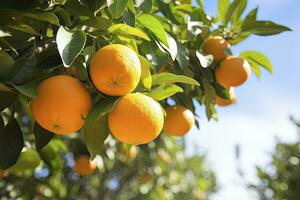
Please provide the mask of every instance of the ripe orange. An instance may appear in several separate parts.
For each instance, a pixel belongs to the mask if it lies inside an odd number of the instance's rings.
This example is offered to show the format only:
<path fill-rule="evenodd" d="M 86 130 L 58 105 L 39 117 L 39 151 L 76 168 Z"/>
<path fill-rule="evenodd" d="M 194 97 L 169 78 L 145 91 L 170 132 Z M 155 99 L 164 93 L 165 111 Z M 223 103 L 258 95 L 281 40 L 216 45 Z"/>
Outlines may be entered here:
<path fill-rule="evenodd" d="M 203 52 L 206 54 L 210 54 L 214 56 L 214 60 L 219 61 L 223 60 L 227 55 L 226 56 L 225 50 L 229 48 L 230 48 L 230 44 L 223 38 L 219 36 L 213 36 L 208 38 L 204 41 L 203 48 Z"/>
<path fill-rule="evenodd" d="M 4 177 L 6 173 L 6 171 L 2 169 L 0 169 L 0 179 Z"/>
<path fill-rule="evenodd" d="M 89 157 L 85 155 L 82 155 L 78 157 L 75 162 L 74 169 L 79 175 L 84 176 L 88 176 L 92 174 L 96 169 L 96 164 L 94 162 L 90 161 Z"/>
<path fill-rule="evenodd" d="M 38 93 L 38 97 L 33 99 L 31 105 L 33 115 L 38 124 L 44 128 L 54 133 L 59 134 L 68 134 L 76 131 L 80 129 L 84 124 L 84 119 L 87 115 L 91 108 L 92 102 L 90 95 L 85 87 L 76 79 L 68 76 L 62 75 L 58 75 L 49 78 L 43 81 L 37 88 Z"/>
<path fill-rule="evenodd" d="M 109 113 L 108 120 L 109 127 L 114 137 L 123 142 L 130 144 L 135 144 L 135 145 L 148 143 L 156 138 L 162 130 L 163 124 L 164 119 L 163 112 L 160 106 L 156 101 L 149 97 L 140 93 L 132 93 L 120 98 L 112 112 Z"/>
<path fill-rule="evenodd" d="M 175 136 L 182 136 L 184 135 L 191 129 L 195 122 L 194 114 L 188 109 L 182 106 L 178 105 L 174 106 L 168 107 L 164 110 L 166 110 L 167 116 L 165 120 L 164 129 L 164 130 L 168 135 Z"/>
<path fill-rule="evenodd" d="M 141 75 L 141 65 L 138 57 L 135 52 L 128 47 L 122 45 L 116 44 L 112 44 L 104 47 L 99 50 L 94 56 L 91 62 L 89 71 L 91 79 L 96 88 L 101 92 L 108 95 L 115 96 L 123 96 L 131 92 L 135 89 L 139 82 Z"/>
<path fill-rule="evenodd" d="M 222 85 L 226 87 L 233 87 L 238 86 L 244 83 L 248 78 L 250 76 L 251 70 L 250 66 L 248 62 L 242 58 L 233 56 L 229 56 L 223 60 L 220 64 L 220 66 L 216 69 L 215 74 L 217 81 Z"/>
<path fill-rule="evenodd" d="M 227 106 L 236 102 L 235 94 L 234 89 L 232 86 L 229 90 L 229 95 L 230 99 L 224 99 L 218 96 L 216 96 L 215 100 L 217 105 L 224 107 Z"/>

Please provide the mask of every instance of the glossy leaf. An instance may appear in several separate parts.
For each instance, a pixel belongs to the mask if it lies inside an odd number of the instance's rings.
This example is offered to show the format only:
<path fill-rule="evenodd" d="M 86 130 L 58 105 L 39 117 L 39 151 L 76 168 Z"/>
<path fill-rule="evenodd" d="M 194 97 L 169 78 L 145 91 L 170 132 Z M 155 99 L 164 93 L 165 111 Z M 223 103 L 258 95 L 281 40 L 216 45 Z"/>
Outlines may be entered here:
<path fill-rule="evenodd" d="M 41 151 L 52 139 L 54 137 L 54 133 L 51 132 L 41 127 L 39 124 L 35 123 L 34 127 L 35 143 L 37 151 Z"/>
<path fill-rule="evenodd" d="M 8 123 L 0 132 L 0 168 L 2 169 L 6 169 L 10 167 L 16 163 L 19 156 L 23 148 L 24 144 L 23 135 L 20 128 L 18 123 L 15 118 L 12 117 Z"/>
<path fill-rule="evenodd" d="M 141 82 L 142 82 L 144 87 L 147 89 L 151 89 L 152 83 L 152 79 L 150 71 L 151 65 L 151 64 L 147 59 L 142 56 L 139 55 L 139 57 L 141 65 Z"/>
<path fill-rule="evenodd" d="M 224 24 L 226 23 L 226 14 L 228 9 L 230 5 L 230 0 L 218 0 L 218 17 L 220 21 Z"/>
<path fill-rule="evenodd" d="M 258 7 L 254 9 L 248 13 L 248 14 L 243 21 L 243 26 L 244 26 L 249 23 L 255 21 L 256 21 L 257 17 Z"/>
<path fill-rule="evenodd" d="M 61 26 L 58 31 L 56 37 L 57 46 L 62 59 L 65 66 L 68 67 L 73 63 L 76 58 L 84 48 L 86 41 L 86 37 L 85 33 L 81 30 L 78 30 L 73 32 L 68 30 L 62 26 Z"/>
<path fill-rule="evenodd" d="M 0 67 L 1 65 L 0 70 L 0 79 L 8 73 L 12 67 L 14 63 L 14 60 L 13 59 L 9 54 L 2 50 L 0 50 Z"/>
<path fill-rule="evenodd" d="M 19 90 L 18 91 L 26 96 L 33 98 L 37 97 L 38 95 L 37 88 L 38 84 L 43 80 L 41 79 L 38 79 L 34 80 L 24 83 L 20 85 L 13 85 L 15 89 Z"/>
<path fill-rule="evenodd" d="M 117 24 L 110 26 L 108 30 L 111 34 L 116 35 L 120 35 L 126 37 L 133 36 L 138 37 L 144 39 L 148 41 L 150 41 L 150 39 L 147 35 L 146 33 L 145 33 L 141 30 L 137 28 L 132 27 L 125 24 Z"/>
<path fill-rule="evenodd" d="M 18 95 L 19 94 L 6 86 L 2 84 L 0 84 L 0 112 L 1 112 L 6 108 L 12 104 L 16 99 Z"/>
<path fill-rule="evenodd" d="M 157 39 L 161 41 L 162 43 L 168 47 L 169 47 L 166 33 L 163 26 L 156 18 L 149 14 L 142 14 L 137 17 L 137 21 L 147 29 L 155 35 Z"/>
<path fill-rule="evenodd" d="M 170 73 L 169 73 L 163 72 L 165 73 L 156 74 L 152 76 L 152 86 L 157 85 L 167 84 L 176 83 L 184 83 L 199 86 L 200 84 L 195 80 L 189 77 L 182 75 L 178 75 Z"/>
<path fill-rule="evenodd" d="M 244 25 L 243 24 L 242 31 L 245 32 L 249 32 L 258 35 L 265 36 L 269 35 L 273 35 L 281 33 L 285 31 L 292 31 L 291 29 L 285 26 L 277 24 L 273 22 L 269 21 L 253 21 Z"/>
<path fill-rule="evenodd" d="M 263 54 L 259 52 L 255 51 L 245 51 L 241 53 L 240 56 L 244 58 L 248 61 L 252 63 L 256 63 L 257 65 L 261 66 L 267 70 L 271 73 L 272 73 L 272 65 L 269 59 Z M 254 67 L 256 67 L 255 65 Z"/>
<path fill-rule="evenodd" d="M 159 101 L 163 100 L 179 92 L 183 92 L 183 89 L 180 87 L 176 85 L 170 84 L 166 85 L 160 85 L 160 86 L 156 88 L 151 90 L 151 92 L 147 95 L 153 98 L 154 100 Z"/>
<path fill-rule="evenodd" d="M 119 18 L 124 10 L 125 10 L 129 1 L 130 0 L 107 0 L 107 2 L 108 8 L 110 12 L 114 18 Z"/>
<path fill-rule="evenodd" d="M 230 5 L 226 13 L 225 18 L 225 24 L 229 24 L 228 23 L 230 20 L 233 24 L 234 23 L 238 20 L 245 9 L 247 5 L 247 0 L 234 0 Z"/>

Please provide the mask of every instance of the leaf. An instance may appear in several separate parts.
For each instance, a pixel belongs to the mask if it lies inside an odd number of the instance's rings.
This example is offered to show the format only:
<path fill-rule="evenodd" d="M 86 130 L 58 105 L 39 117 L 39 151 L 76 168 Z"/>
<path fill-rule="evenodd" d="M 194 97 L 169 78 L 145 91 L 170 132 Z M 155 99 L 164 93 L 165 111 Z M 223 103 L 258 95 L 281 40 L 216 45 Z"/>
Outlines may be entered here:
<path fill-rule="evenodd" d="M 137 0 L 135 1 L 136 3 L 136 7 L 140 8 L 144 13 L 150 13 L 152 9 L 153 5 L 153 0 Z"/>
<path fill-rule="evenodd" d="M 118 98 L 116 97 L 113 98 L 100 100 L 99 102 L 94 105 L 91 111 L 88 115 L 85 121 L 85 124 L 88 126 L 93 123 L 93 122 L 98 120 L 104 116 L 108 113 L 112 111 L 114 107 L 118 100 Z"/>
<path fill-rule="evenodd" d="M 178 42 L 177 43 L 177 52 L 178 52 L 176 57 L 176 61 L 177 61 L 182 71 L 183 71 L 188 67 L 189 63 L 189 52 L 187 48 L 182 44 Z"/>
<path fill-rule="evenodd" d="M 168 47 L 161 43 L 160 44 L 168 53 L 169 51 L 170 57 L 171 55 L 172 60 L 175 60 L 177 56 L 178 52 L 177 44 L 175 40 L 171 35 L 167 34 L 165 35 L 167 35 L 167 39 L 169 46 L 170 47 Z"/>
<path fill-rule="evenodd" d="M 8 123 L 0 132 L 0 169 L 6 169 L 12 166 L 16 163 L 19 156 L 23 148 L 24 144 L 23 136 L 20 128 L 18 123 L 15 118 L 12 117 Z"/>
<path fill-rule="evenodd" d="M 160 86 L 156 88 L 151 90 L 151 92 L 147 95 L 153 98 L 154 100 L 159 101 L 167 98 L 179 92 L 183 92 L 183 89 L 180 87 L 176 85 L 170 84 L 166 85 L 160 85 Z"/>
<path fill-rule="evenodd" d="M 99 30 L 107 30 L 110 25 L 111 25 L 111 21 L 108 19 L 104 17 L 99 16 L 95 17 L 93 16 L 88 19 L 84 20 L 83 20 L 78 24 L 83 25 L 85 25 L 91 27 L 97 28 Z"/>
<path fill-rule="evenodd" d="M 195 80 L 189 77 L 182 75 L 177 75 L 170 73 L 169 73 L 163 72 L 165 73 L 156 74 L 152 76 L 152 86 L 157 85 L 167 84 L 176 83 L 184 83 L 199 86 L 200 84 Z"/>
<path fill-rule="evenodd" d="M 0 50 L 0 78 L 3 76 L 4 76 L 9 72 L 12 67 L 14 63 L 14 60 L 13 59 L 9 54 L 2 50 Z"/>
<path fill-rule="evenodd" d="M 59 20 L 56 15 L 50 12 L 29 12 L 31 13 L 23 12 L 15 12 L 15 14 L 19 14 L 23 16 L 31 18 L 37 20 L 41 21 L 48 22 L 51 24 L 58 26 L 60 25 Z"/>
<path fill-rule="evenodd" d="M 54 137 L 54 133 L 51 132 L 43 128 L 37 123 L 35 123 L 34 127 L 35 143 L 37 151 L 41 151 L 52 139 Z"/>
<path fill-rule="evenodd" d="M 138 55 L 141 65 L 141 80 L 143 84 L 143 85 L 145 88 L 150 90 L 152 85 L 152 79 L 150 71 L 151 65 L 151 64 L 147 59 L 142 56 Z"/>
<path fill-rule="evenodd" d="M 205 99 L 206 113 L 208 120 L 213 119 L 217 119 L 217 117 L 215 107 L 213 102 L 215 101 L 216 92 L 213 86 L 206 80 L 203 81 L 203 86 L 205 95 Z"/>
<path fill-rule="evenodd" d="M 42 35 L 37 32 L 30 26 L 26 24 L 16 24 L 14 25 L 6 25 L 6 27 L 19 31 L 33 35 L 38 36 Z"/>
<path fill-rule="evenodd" d="M 196 51 L 196 56 L 198 59 L 200 63 L 200 64 L 203 68 L 207 68 L 208 67 L 212 64 L 214 59 L 212 55 L 202 55 L 200 52 Z"/>
<path fill-rule="evenodd" d="M 218 0 L 218 17 L 220 21 L 224 24 L 226 23 L 226 19 L 225 19 L 227 11 L 230 5 L 230 0 Z"/>
<path fill-rule="evenodd" d="M 2 84 L 0 84 L 0 112 L 1 112 L 6 108 L 12 104 L 16 99 L 18 95 L 19 94 Z"/>
<path fill-rule="evenodd" d="M 13 83 L 14 88 L 18 90 L 18 91 L 26 96 L 33 98 L 37 97 L 38 95 L 37 88 L 38 84 L 43 80 L 41 79 L 35 79 L 37 80 L 33 80 L 20 85 L 14 85 Z"/>
<path fill-rule="evenodd" d="M 86 37 L 85 33 L 81 30 L 78 30 L 74 32 L 72 32 L 61 26 L 58 31 L 57 33 L 56 40 L 58 48 L 60 54 L 64 64 L 66 67 L 70 66 L 83 49 L 85 45 L 86 41 Z"/>
<path fill-rule="evenodd" d="M 128 4 L 129 0 L 107 0 L 108 9 L 114 18 L 119 18 L 124 10 L 125 10 Z"/>
<path fill-rule="evenodd" d="M 250 66 L 251 66 L 251 70 L 253 71 L 257 78 L 260 78 L 261 72 L 260 65 L 255 62 L 251 60 L 247 60 Z"/>
<path fill-rule="evenodd" d="M 166 3 L 162 0 L 156 0 L 156 3 L 158 7 L 160 12 L 168 19 L 174 24 L 177 25 L 179 25 L 179 23 L 177 19 L 175 17 L 171 10 L 171 6 L 170 3 Z"/>
<path fill-rule="evenodd" d="M 26 9 L 33 8 L 40 5 L 41 2 L 38 0 L 29 0 L 25 1 L 13 0 L 1 0 L 0 3 L 0 8 L 15 9 L 19 9 L 21 10 Z"/>
<path fill-rule="evenodd" d="M 255 21 L 256 21 L 257 17 L 257 15 L 258 7 L 254 9 L 248 13 L 248 14 L 243 21 L 243 25 L 241 26 L 244 26 L 249 23 Z"/>
<path fill-rule="evenodd" d="M 85 125 L 84 130 L 84 136 L 85 144 L 86 144 L 91 156 L 91 160 L 93 160 L 97 154 L 100 154 L 103 148 L 104 141 L 105 141 L 109 134 L 108 122 L 107 118 L 107 114 L 87 125 Z"/>
<path fill-rule="evenodd" d="M 226 13 L 225 18 L 225 25 L 227 25 L 230 20 L 233 24 L 238 20 L 245 9 L 247 5 L 247 0 L 234 0 L 230 5 Z"/>
<path fill-rule="evenodd" d="M 269 35 L 273 35 L 281 33 L 285 31 L 292 31 L 290 28 L 282 25 L 277 24 L 271 21 L 252 21 L 242 26 L 242 31 L 245 32 L 250 32 L 257 35 L 265 36 Z"/>
<path fill-rule="evenodd" d="M 94 16 L 92 11 L 85 6 L 81 4 L 78 0 L 69 0 L 67 1 L 66 2 L 66 3 L 64 7 L 71 15 L 79 17 L 77 16 L 85 16 L 92 17 Z"/>
<path fill-rule="evenodd" d="M 147 35 L 146 33 L 145 33 L 141 30 L 137 28 L 132 27 L 125 24 L 116 24 L 109 27 L 108 31 L 112 34 L 116 35 L 120 35 L 126 37 L 131 36 L 135 36 L 144 39 L 148 41 L 150 41 L 150 39 Z"/>
<path fill-rule="evenodd" d="M 157 39 L 161 41 L 162 43 L 168 47 L 169 47 L 166 33 L 163 26 L 156 18 L 149 14 L 142 14 L 137 17 L 137 22 L 139 23 L 155 35 Z"/>
<path fill-rule="evenodd" d="M 250 64 L 256 63 L 257 65 L 261 66 L 267 70 L 271 73 L 272 73 L 272 65 L 269 59 L 263 54 L 259 52 L 255 51 L 245 51 L 241 53 L 240 56 L 246 59 L 249 63 Z M 254 68 L 256 67 L 255 65 Z"/>

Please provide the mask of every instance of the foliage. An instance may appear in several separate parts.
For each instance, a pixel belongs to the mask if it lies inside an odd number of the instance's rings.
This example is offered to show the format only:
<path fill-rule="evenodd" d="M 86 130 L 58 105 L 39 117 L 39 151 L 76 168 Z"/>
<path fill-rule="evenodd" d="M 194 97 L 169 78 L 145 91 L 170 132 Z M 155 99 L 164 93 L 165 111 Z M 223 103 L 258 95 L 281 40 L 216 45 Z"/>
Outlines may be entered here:
<path fill-rule="evenodd" d="M 285 143 L 279 142 L 276 146 L 275 150 L 272 156 L 272 162 L 267 166 L 263 168 L 257 166 L 257 175 L 259 179 L 259 183 L 254 185 L 250 185 L 249 187 L 255 190 L 258 194 L 261 200 L 294 200 L 299 199 L 300 193 L 300 141 L 292 143 Z M 298 127 L 298 132 L 300 129 L 300 123 L 295 122 Z"/>
<path fill-rule="evenodd" d="M 185 195 L 191 195 L 196 185 L 206 192 L 214 191 L 214 183 L 203 179 L 205 172 L 197 169 L 202 167 L 203 159 L 198 157 L 184 159 L 184 162 L 176 164 L 176 160 L 158 175 L 151 166 L 158 164 L 154 158 L 159 150 L 167 147 L 152 148 L 155 144 L 141 146 L 141 156 L 130 165 L 111 158 L 119 156 L 114 149 L 103 144 L 110 135 L 107 125 L 107 114 L 112 110 L 117 98 L 104 95 L 95 89 L 89 78 L 88 70 L 91 59 L 97 50 L 108 44 L 115 43 L 126 45 L 138 53 L 142 66 L 142 74 L 140 83 L 135 91 L 151 96 L 164 107 L 168 105 L 169 99 L 188 108 L 194 112 L 194 102 L 206 106 L 207 119 L 216 118 L 215 96 L 227 97 L 228 89 L 221 86 L 216 82 L 214 72 L 218 65 L 210 55 L 205 55 L 201 50 L 203 41 L 211 35 L 220 35 L 234 45 L 246 39 L 252 34 L 267 36 L 291 30 L 289 28 L 269 21 L 257 20 L 257 8 L 242 18 L 248 0 L 218 0 L 218 17 L 209 16 L 206 12 L 201 0 L 195 5 L 192 1 L 172 0 L 31 0 L 25 2 L 14 0 L 0 0 L 0 109 L 1 113 L 0 124 L 0 167 L 7 170 L 15 164 L 24 146 L 36 149 L 43 161 L 40 166 L 44 170 L 50 170 L 48 178 L 36 176 L 24 180 L 10 175 L 5 180 L 19 190 L 16 195 L 31 195 L 24 191 L 38 188 L 42 190 L 51 187 L 51 195 L 65 197 L 67 191 L 74 195 L 84 191 L 92 194 L 94 190 L 81 189 L 95 184 L 105 191 L 105 182 L 124 173 L 123 177 L 137 175 L 136 171 L 145 170 L 156 175 L 149 187 L 151 191 L 147 197 L 155 199 L 155 195 L 173 191 L 173 195 L 184 195 L 180 191 L 185 191 Z M 93 98 L 93 109 L 87 117 L 85 128 L 69 136 L 55 136 L 35 123 L 30 108 L 30 100 L 38 95 L 36 88 L 39 83 L 47 78 L 59 74 L 65 74 L 76 77 L 87 87 Z M 100 154 L 105 167 L 100 173 L 90 178 L 91 183 L 87 183 L 72 174 L 68 165 L 64 165 L 70 155 L 77 154 L 72 147 L 72 140 L 83 141 L 93 158 Z M 240 55 L 248 60 L 258 77 L 261 66 L 272 72 L 272 67 L 268 59 L 261 53 L 254 51 L 246 51 Z M 191 187 L 184 190 L 177 190 L 175 186 L 162 184 L 164 172 L 172 180 L 172 166 L 180 178 L 183 187 Z M 189 169 L 199 174 L 200 180 L 195 177 L 196 184 L 184 184 L 194 179 L 183 179 L 183 173 L 189 173 Z M 132 183 L 126 183 L 125 188 L 130 185 L 138 191 L 136 179 L 132 179 Z M 157 75 L 157 70 L 164 66 L 168 68 L 167 72 Z M 173 140 L 162 137 L 157 140 Z M 142 195 L 134 192 L 130 195 Z M 110 193 L 116 192 L 107 188 Z M 95 195 L 106 195 L 99 192 Z M 173 141 L 174 149 L 177 143 Z M 171 154 L 173 159 L 176 154 Z"/>

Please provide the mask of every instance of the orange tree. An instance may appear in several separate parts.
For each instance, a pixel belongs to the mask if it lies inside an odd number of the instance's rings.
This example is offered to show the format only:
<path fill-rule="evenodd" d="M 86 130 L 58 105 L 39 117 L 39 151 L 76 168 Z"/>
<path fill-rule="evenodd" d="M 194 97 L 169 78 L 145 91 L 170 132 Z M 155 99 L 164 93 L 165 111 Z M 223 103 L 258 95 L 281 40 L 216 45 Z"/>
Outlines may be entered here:
<path fill-rule="evenodd" d="M 195 2 L 184 0 L 172 1 L 154 0 L 33 0 L 22 2 L 15 0 L 1 0 L 0 5 L 0 43 L 1 47 L 0 56 L 0 108 L 1 112 L 0 153 L 0 168 L 18 176 L 31 177 L 36 169 L 45 167 L 50 170 L 49 184 L 56 184 L 60 182 L 57 176 L 63 177 L 62 169 L 64 169 L 60 156 L 63 151 L 65 155 L 73 154 L 75 161 L 75 171 L 82 175 L 93 173 L 96 167 L 83 154 L 93 159 L 106 153 L 112 160 L 114 151 L 103 142 L 117 141 L 127 143 L 123 149 L 134 148 L 129 145 L 140 145 L 142 153 L 163 152 L 151 147 L 153 139 L 157 142 L 173 136 L 184 136 L 194 124 L 199 127 L 195 114 L 195 103 L 205 106 L 207 119 L 217 119 L 215 105 L 226 106 L 235 102 L 234 88 L 244 83 L 252 71 L 259 77 L 261 66 L 272 73 L 272 67 L 268 58 L 261 53 L 253 50 L 241 52 L 238 56 L 232 54 L 230 47 L 241 42 L 252 34 L 267 36 L 291 30 L 289 28 L 270 21 L 257 20 L 257 7 L 242 17 L 248 0 L 219 0 L 217 17 L 210 16 L 206 13 L 201 0 Z M 189 186 L 197 188 L 201 181 L 192 182 Z M 85 149 L 79 145 L 74 145 L 72 141 L 83 142 Z M 193 173 L 205 173 L 205 171 L 194 168 Z M 143 156 L 146 163 L 141 169 L 147 168 L 147 157 Z M 117 189 L 122 185 L 118 178 Z M 186 190 L 186 195 L 192 194 L 191 190 Z M 123 174 L 124 170 L 118 169 L 118 173 Z M 182 191 L 173 188 L 167 191 Z M 214 191 L 208 186 L 206 191 Z M 156 159 L 148 158 L 152 163 Z"/>

